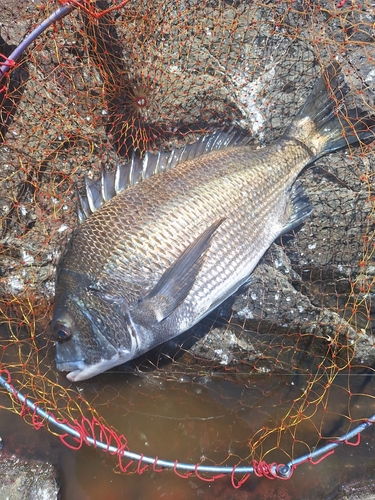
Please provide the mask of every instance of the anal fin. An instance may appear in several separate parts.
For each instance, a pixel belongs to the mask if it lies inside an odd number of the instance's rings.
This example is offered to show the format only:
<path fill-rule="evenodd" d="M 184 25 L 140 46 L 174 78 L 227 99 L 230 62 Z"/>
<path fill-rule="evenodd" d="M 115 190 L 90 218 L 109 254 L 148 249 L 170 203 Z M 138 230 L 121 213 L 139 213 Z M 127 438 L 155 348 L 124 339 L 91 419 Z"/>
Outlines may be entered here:
<path fill-rule="evenodd" d="M 145 296 L 139 300 L 139 308 L 151 309 L 159 322 L 169 316 L 185 299 L 192 288 L 201 267 L 204 261 L 205 254 L 211 244 L 211 240 L 215 232 L 225 219 L 221 218 L 210 226 L 194 241 L 185 249 L 181 255 L 164 273 L 153 289 Z"/>
<path fill-rule="evenodd" d="M 290 195 L 290 199 L 288 203 L 287 210 L 289 211 L 286 222 L 280 234 L 284 234 L 289 232 L 300 225 L 309 217 L 312 212 L 313 208 L 308 197 L 305 192 L 303 187 L 301 183 L 297 180 L 291 189 Z"/>

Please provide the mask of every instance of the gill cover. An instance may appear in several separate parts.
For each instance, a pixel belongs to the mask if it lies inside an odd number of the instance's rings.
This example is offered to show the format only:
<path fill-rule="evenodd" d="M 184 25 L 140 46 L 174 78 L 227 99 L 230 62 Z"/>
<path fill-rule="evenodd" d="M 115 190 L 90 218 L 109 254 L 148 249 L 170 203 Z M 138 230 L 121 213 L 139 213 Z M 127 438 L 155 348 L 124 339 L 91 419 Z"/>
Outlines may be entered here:
<path fill-rule="evenodd" d="M 186 298 L 193 286 L 215 232 L 225 219 L 221 218 L 210 226 L 182 252 L 181 256 L 167 269 L 153 289 L 129 308 L 122 297 L 97 289 L 92 285 L 86 285 L 78 291 L 73 289 L 78 297 L 69 297 L 71 290 L 67 290 L 67 298 L 58 297 L 62 303 L 56 305 L 52 327 L 57 340 L 56 351 L 57 370 L 69 372 L 67 378 L 75 382 L 87 379 L 112 367 L 127 361 L 154 347 L 144 342 L 143 324 L 145 317 L 152 328 L 153 322 L 161 322 L 171 314 Z M 112 317 L 121 315 L 122 321 L 116 326 L 127 333 L 128 343 L 122 348 L 115 348 L 111 341 L 111 334 L 110 327 L 101 320 L 98 314 L 104 304 L 111 309 Z M 95 296 L 96 310 L 94 315 L 92 306 L 88 307 L 84 299 L 85 295 Z M 75 318 L 81 318 L 79 327 L 69 313 L 69 309 L 75 310 Z M 71 278 L 69 271 L 60 273 L 60 281 L 66 277 Z M 88 342 L 84 344 L 84 331 Z M 79 273 L 74 273 L 76 279 Z"/>

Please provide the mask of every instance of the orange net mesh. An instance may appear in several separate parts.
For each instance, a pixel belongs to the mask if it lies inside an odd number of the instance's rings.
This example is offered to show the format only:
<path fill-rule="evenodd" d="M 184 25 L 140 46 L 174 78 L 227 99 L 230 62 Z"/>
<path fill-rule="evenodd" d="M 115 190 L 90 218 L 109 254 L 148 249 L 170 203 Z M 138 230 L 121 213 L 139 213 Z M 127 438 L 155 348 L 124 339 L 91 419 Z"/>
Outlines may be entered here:
<path fill-rule="evenodd" d="M 336 57 L 339 61 L 349 89 L 347 101 L 370 116 L 375 115 L 374 18 L 371 2 L 295 1 L 250 2 L 199 0 L 173 2 L 136 0 L 126 2 L 88 1 L 42 34 L 3 81 L 0 131 L 1 135 L 0 162 L 2 169 L 0 188 L 1 245 L 0 252 L 1 368 L 9 371 L 13 384 L 44 408 L 66 422 L 99 421 L 127 437 L 125 418 L 133 411 L 132 392 L 142 393 L 147 385 L 171 390 L 152 395 L 155 404 L 165 405 L 170 398 L 179 404 L 178 419 L 190 414 L 190 429 L 195 429 L 194 412 L 175 394 L 184 395 L 192 406 L 196 403 L 204 414 L 207 396 L 220 408 L 235 408 L 237 427 L 218 434 L 213 423 L 202 430 L 205 442 L 188 442 L 183 458 L 177 445 L 170 451 L 174 458 L 220 464 L 259 461 L 288 461 L 349 430 L 353 425 L 375 413 L 374 399 L 366 377 L 373 372 L 374 338 L 372 334 L 374 266 L 374 143 L 362 144 L 321 159 L 302 175 L 302 182 L 315 210 L 299 232 L 284 236 L 274 243 L 254 272 L 249 289 L 235 296 L 189 332 L 132 365 L 139 377 L 121 374 L 121 370 L 74 386 L 55 370 L 53 345 L 48 328 L 54 291 L 54 272 L 59 255 L 76 223 L 76 190 L 82 187 L 84 174 L 98 178 L 102 163 L 110 170 L 130 155 L 180 145 L 213 128 L 236 126 L 246 129 L 253 137 L 255 147 L 267 145 L 280 136 L 306 98 L 318 75 Z M 2 53 L 5 59 L 26 34 L 59 6 L 54 1 L 42 5 L 3 2 Z M 16 398 L 2 401 L 2 406 L 33 420 Z M 155 435 L 149 452 L 160 456 L 162 444 Z M 176 441 L 186 442 L 180 427 L 176 427 Z M 130 394 L 119 386 L 126 379 Z M 138 402 L 144 412 L 150 402 Z M 105 409 L 110 404 L 114 410 L 107 416 Z M 352 120 L 342 108 L 342 119 Z"/>

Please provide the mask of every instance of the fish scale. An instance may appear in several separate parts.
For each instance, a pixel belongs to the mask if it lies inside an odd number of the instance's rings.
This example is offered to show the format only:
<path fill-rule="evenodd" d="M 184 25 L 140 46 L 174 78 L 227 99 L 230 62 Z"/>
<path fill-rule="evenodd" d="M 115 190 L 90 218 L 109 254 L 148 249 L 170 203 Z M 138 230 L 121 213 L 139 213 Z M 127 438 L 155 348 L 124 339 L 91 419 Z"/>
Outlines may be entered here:
<path fill-rule="evenodd" d="M 371 129 L 362 132 L 363 120 L 343 137 L 343 129 L 336 115 L 336 101 L 343 98 L 339 69 L 337 63 L 329 67 L 318 81 L 306 103 L 282 137 L 264 149 L 255 149 L 247 144 L 247 140 L 232 132 L 214 132 L 212 138 L 205 136 L 196 143 L 167 154 L 147 154 L 143 160 L 132 159 L 130 164 L 118 168 L 114 174 L 103 173 L 100 182 L 86 181 L 87 195 L 81 198 L 79 218 L 82 223 L 75 231 L 58 265 L 54 314 L 52 325 L 56 338 L 56 363 L 59 370 L 68 371 L 68 378 L 73 381 L 83 380 L 131 359 L 176 336 L 191 327 L 245 283 L 266 250 L 279 235 L 300 225 L 310 214 L 311 207 L 301 186 L 296 180 L 303 168 L 320 156 L 369 136 Z"/>
<path fill-rule="evenodd" d="M 158 231 L 157 235 L 161 246 L 166 247 L 164 268 L 159 269 L 161 273 L 165 270 L 165 266 L 171 264 L 189 243 L 197 237 L 205 226 L 222 216 L 228 215 L 229 207 L 233 215 L 230 224 L 240 217 L 245 227 L 250 223 L 246 216 L 246 212 L 251 210 L 248 204 L 245 211 L 238 201 L 238 190 L 244 195 L 245 200 L 250 200 L 257 193 L 257 206 L 261 205 L 262 201 L 259 197 L 258 185 L 263 185 L 264 161 L 262 155 L 258 155 L 259 167 L 253 163 L 251 172 L 245 155 L 241 154 L 229 168 L 224 164 L 228 154 L 223 155 L 215 154 L 214 163 L 209 155 L 198 167 L 192 160 L 192 167 L 198 170 L 205 168 L 207 184 L 198 186 L 199 190 L 194 186 L 184 186 L 184 192 L 190 195 L 174 193 L 173 208 L 179 209 L 177 215 L 166 202 L 149 215 L 145 206 L 147 217 L 142 214 L 127 213 L 127 217 L 133 220 L 133 227 L 125 234 L 118 247 L 114 252 L 116 258 L 126 257 L 126 264 L 129 275 L 134 275 L 137 269 L 131 267 L 131 260 L 139 257 L 139 248 L 143 248 L 150 260 L 160 255 L 161 248 L 155 248 L 149 235 L 155 238 L 154 231 Z M 126 221 L 121 216 L 126 207 L 131 203 L 131 192 L 124 191 L 116 200 L 116 212 L 114 230 L 115 234 L 120 234 L 117 226 L 126 225 Z M 152 191 L 146 190 L 143 194 L 145 199 L 152 204 L 162 196 L 154 185 Z M 213 179 L 208 169 L 218 169 L 218 164 L 221 160 L 225 168 L 221 169 L 221 175 L 218 179 Z M 298 164 L 292 173 L 294 178 L 306 162 L 306 155 L 300 154 Z M 270 207 L 272 196 L 267 190 L 264 194 L 264 203 Z M 134 256 L 128 247 L 136 237 L 139 244 L 134 246 Z M 95 213 L 91 220 L 93 233 L 100 222 L 95 221 Z M 239 160 L 246 160 L 236 176 L 231 171 L 239 169 Z M 177 166 L 174 171 L 169 172 L 178 178 L 181 174 Z M 142 223 L 143 230 L 137 226 L 136 218 L 137 214 Z M 222 227 L 214 238 L 218 238 L 225 231 Z M 152 227 L 154 220 L 158 220 L 158 227 Z M 209 266 L 210 249 L 207 255 L 206 262 Z M 258 183 L 254 183 L 254 172 L 258 179 Z M 285 186 L 281 185 L 279 189 L 285 193 Z M 225 180 L 230 181 L 232 173 L 232 182 L 223 182 L 223 174 Z M 175 230 L 168 232 L 163 228 L 171 228 Z M 170 182 L 170 178 L 161 180 L 166 183 Z M 221 210 L 218 210 L 218 202 L 222 203 Z M 285 185 L 292 182 L 287 177 Z M 273 187 L 273 195 L 279 196 Z M 272 149 L 279 150 L 279 144 Z M 276 175 L 283 175 L 277 169 Z M 166 243 L 169 238 L 169 251 Z M 102 259 L 101 266 L 106 267 Z M 220 252 L 216 257 L 221 258 Z M 173 223 L 178 222 L 179 226 Z"/>

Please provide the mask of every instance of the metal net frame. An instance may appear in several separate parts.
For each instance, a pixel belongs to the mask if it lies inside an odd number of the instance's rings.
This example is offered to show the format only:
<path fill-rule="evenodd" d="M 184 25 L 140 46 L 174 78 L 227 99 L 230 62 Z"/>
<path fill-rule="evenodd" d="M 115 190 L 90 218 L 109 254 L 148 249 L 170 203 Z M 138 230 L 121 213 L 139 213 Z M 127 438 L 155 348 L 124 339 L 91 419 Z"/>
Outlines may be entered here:
<path fill-rule="evenodd" d="M 0 376 L 0 384 L 22 407 L 20 414 L 24 417 L 29 413 L 32 424 L 36 430 L 51 425 L 52 433 L 55 428 L 59 432 L 58 436 L 65 445 L 75 450 L 79 450 L 83 445 L 92 446 L 117 457 L 119 469 L 123 472 L 135 464 L 135 470 L 140 475 L 149 470 L 160 472 L 171 469 L 179 476 L 185 479 L 193 474 L 203 481 L 208 482 L 230 475 L 233 488 L 239 488 L 253 475 L 270 479 L 287 480 L 291 478 L 295 469 L 302 464 L 307 463 L 316 465 L 334 453 L 335 449 L 341 445 L 356 446 L 360 444 L 361 433 L 375 423 L 375 414 L 347 433 L 327 444 L 305 455 L 296 458 L 285 464 L 272 463 L 253 461 L 252 465 L 225 466 L 184 463 L 177 460 L 171 461 L 132 452 L 128 448 L 125 436 L 116 434 L 114 430 L 107 427 L 94 417 L 91 421 L 85 417 L 80 421 L 71 422 L 57 420 L 54 415 L 41 408 L 15 389 L 11 383 L 9 373 L 3 373 L 7 378 Z M 73 443 L 68 441 L 68 437 L 73 438 Z M 356 441 L 350 441 L 355 437 Z M 238 475 L 242 476 L 239 480 Z"/>

